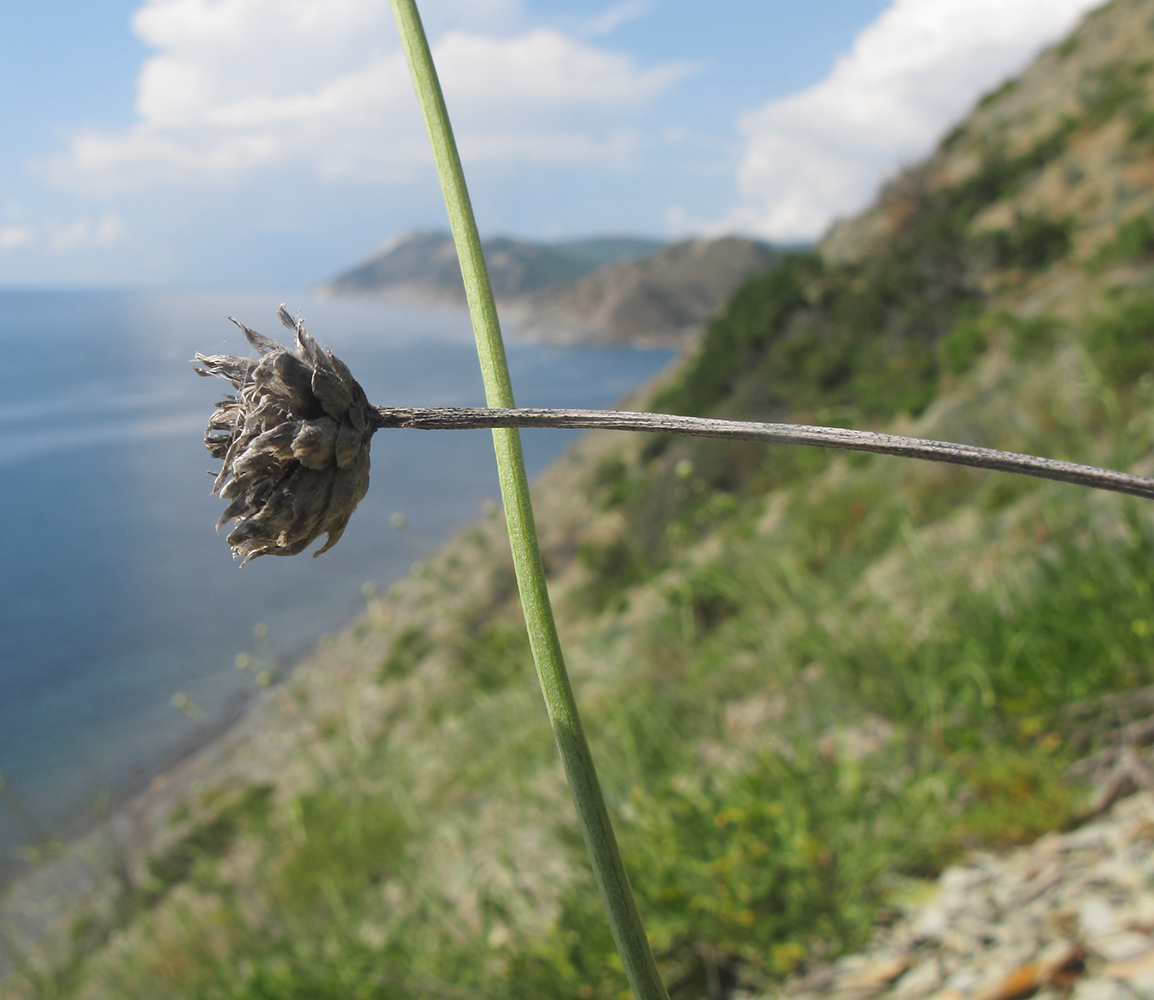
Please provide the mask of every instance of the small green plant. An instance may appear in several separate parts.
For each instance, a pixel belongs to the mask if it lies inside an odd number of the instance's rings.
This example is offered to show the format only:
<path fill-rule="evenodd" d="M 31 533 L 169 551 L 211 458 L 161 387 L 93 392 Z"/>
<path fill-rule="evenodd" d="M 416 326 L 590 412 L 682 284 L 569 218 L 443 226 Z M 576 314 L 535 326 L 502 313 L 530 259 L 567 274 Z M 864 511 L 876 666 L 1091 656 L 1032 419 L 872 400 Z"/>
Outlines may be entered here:
<path fill-rule="evenodd" d="M 295 910 L 297 916 L 309 913 L 324 915 L 356 909 L 361 897 L 392 874 L 401 862 L 410 834 L 405 821 L 391 801 L 380 793 L 354 789 L 344 795 L 331 786 L 300 797 L 290 813 L 295 817 L 294 848 L 290 850 L 278 873 L 278 892 L 282 906 Z"/>
<path fill-rule="evenodd" d="M 1051 317 L 1043 316 L 1027 318 L 1001 312 L 996 318 L 1007 326 L 1011 332 L 1010 353 L 1015 360 L 1021 361 L 1037 357 L 1052 348 L 1062 327 L 1060 322 Z"/>
<path fill-rule="evenodd" d="M 1020 88 L 1021 84 L 1020 78 L 1016 77 L 1012 77 L 1007 79 L 998 87 L 982 96 L 977 105 L 981 109 L 989 106 L 1000 99 L 1014 92 Z"/>
<path fill-rule="evenodd" d="M 1146 109 L 1134 115 L 1132 119 L 1130 134 L 1131 141 L 1144 142 L 1154 138 L 1154 110 Z"/>
<path fill-rule="evenodd" d="M 1137 63 L 1113 63 L 1100 69 L 1093 74 L 1084 97 L 1085 112 L 1088 123 L 1094 126 L 1099 126 L 1123 110 L 1135 112 L 1142 107 L 1145 96 L 1145 78 L 1151 70 L 1151 65 L 1145 61 Z"/>
<path fill-rule="evenodd" d="M 1100 270 L 1104 265 L 1118 261 L 1129 262 L 1143 261 L 1154 257 L 1154 226 L 1148 213 L 1142 213 L 1135 216 L 1120 226 L 1115 239 L 1103 245 L 1090 263 L 1091 270 Z"/>
<path fill-rule="evenodd" d="M 960 766 L 972 799 L 961 816 L 956 835 L 961 846 L 978 845 L 1003 848 L 1031 842 L 1042 834 L 1065 825 L 1076 817 L 1082 804 L 1082 794 L 1070 785 L 1063 772 L 1067 761 L 1064 756 L 1036 749 L 1021 751 L 1000 746 L 994 751 L 989 749 Z"/>
<path fill-rule="evenodd" d="M 461 640 L 457 665 L 471 677 L 470 689 L 488 693 L 499 691 L 512 683 L 529 680 L 532 673 L 532 656 L 523 623 L 509 624 L 496 620 L 486 620 L 475 631 Z"/>
<path fill-rule="evenodd" d="M 394 641 L 390 653 L 382 664 L 378 674 L 378 681 L 382 683 L 392 680 L 398 680 L 406 678 L 434 648 L 434 642 L 425 629 L 414 626 L 410 626 L 401 632 Z"/>
<path fill-rule="evenodd" d="M 619 597 L 623 589 L 640 581 L 652 574 L 645 552 L 639 550 L 635 542 L 626 538 L 618 538 L 607 542 L 586 541 L 579 547 L 578 554 L 581 563 L 590 571 L 592 578 L 584 596 L 594 611 L 602 610 L 613 600 Z"/>
<path fill-rule="evenodd" d="M 981 241 L 993 267 L 998 270 L 1018 268 L 1028 272 L 1042 270 L 1066 256 L 1072 245 L 1071 235 L 1072 219 L 1053 220 L 1041 215 L 1023 215 L 1018 218 L 1014 227 L 1008 230 L 997 230 L 984 234 Z"/>
<path fill-rule="evenodd" d="M 258 785 L 249 789 L 223 807 L 210 818 L 194 823 L 190 831 L 162 854 L 151 861 L 149 867 L 149 880 L 140 900 L 146 906 L 154 906 L 173 887 L 185 881 L 199 862 L 210 862 L 223 856 L 228 850 L 244 825 L 258 823 L 268 815 L 274 787 L 270 785 Z"/>
<path fill-rule="evenodd" d="M 616 506 L 627 500 L 636 483 L 630 477 L 628 465 L 620 455 L 614 454 L 603 458 L 598 465 L 591 484 L 593 492 L 600 506 L 606 509 Z"/>
<path fill-rule="evenodd" d="M 1093 325 L 1087 337 L 1087 346 L 1097 363 L 1112 381 L 1125 385 L 1132 384 L 1145 373 L 1154 370 L 1154 296 L 1138 295 L 1126 301 Z"/>
<path fill-rule="evenodd" d="M 953 374 L 959 375 L 969 370 L 978 358 L 988 348 L 988 341 L 982 323 L 975 319 L 969 319 L 958 324 L 942 341 L 941 348 L 943 362 L 947 370 Z"/>

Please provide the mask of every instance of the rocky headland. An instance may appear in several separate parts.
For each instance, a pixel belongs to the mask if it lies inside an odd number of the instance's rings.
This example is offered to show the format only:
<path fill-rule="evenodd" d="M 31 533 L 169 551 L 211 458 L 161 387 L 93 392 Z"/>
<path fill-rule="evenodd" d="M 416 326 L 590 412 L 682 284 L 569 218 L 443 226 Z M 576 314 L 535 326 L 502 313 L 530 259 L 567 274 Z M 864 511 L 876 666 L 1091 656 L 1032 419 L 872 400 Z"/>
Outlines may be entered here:
<path fill-rule="evenodd" d="M 519 336 L 552 343 L 640 344 L 685 347 L 749 275 L 766 269 L 779 253 L 765 243 L 737 237 L 691 240 L 669 245 L 632 237 L 601 237 L 545 245 L 498 237 L 484 242 L 490 277 L 499 306 L 516 321 Z M 421 232 L 402 235 L 388 242 L 376 255 L 325 285 L 321 291 L 334 296 L 383 296 L 441 306 L 464 307 L 464 290 L 451 237 L 444 233 Z"/>

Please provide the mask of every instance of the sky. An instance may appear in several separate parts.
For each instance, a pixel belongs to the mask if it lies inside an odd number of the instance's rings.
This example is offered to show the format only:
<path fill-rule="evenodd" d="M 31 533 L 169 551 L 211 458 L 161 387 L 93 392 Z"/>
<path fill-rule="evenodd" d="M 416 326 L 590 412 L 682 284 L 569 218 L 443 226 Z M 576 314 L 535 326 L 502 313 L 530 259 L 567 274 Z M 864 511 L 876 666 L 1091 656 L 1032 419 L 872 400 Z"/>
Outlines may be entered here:
<path fill-rule="evenodd" d="M 420 3 L 456 132 L 482 234 L 551 240 L 613 232 L 674 239 L 733 231 L 781 243 L 816 240 L 834 219 L 864 207 L 888 174 L 926 154 L 977 99 L 1071 29 L 1098 0 L 721 0 L 708 8 L 696 0 L 424 0 Z M 399 231 L 446 227 L 442 200 L 387 0 L 4 0 L 0 5 L 0 286 L 302 288 L 322 282 L 362 259 Z"/>

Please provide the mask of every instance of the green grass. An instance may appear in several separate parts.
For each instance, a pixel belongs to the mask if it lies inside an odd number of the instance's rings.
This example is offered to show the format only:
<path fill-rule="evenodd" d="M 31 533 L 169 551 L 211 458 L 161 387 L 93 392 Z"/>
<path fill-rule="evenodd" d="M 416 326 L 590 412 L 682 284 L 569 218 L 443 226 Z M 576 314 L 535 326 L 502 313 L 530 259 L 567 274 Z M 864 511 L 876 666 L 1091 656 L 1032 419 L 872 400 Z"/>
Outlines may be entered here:
<path fill-rule="evenodd" d="M 1154 369 L 1154 296 L 1139 294 L 1129 298 L 1093 325 L 1087 340 L 1087 345 L 1093 357 L 1111 383 L 1121 386 L 1130 385 Z"/>
<path fill-rule="evenodd" d="M 990 258 L 992 267 L 997 270 L 1016 268 L 1031 272 L 1042 270 L 1066 256 L 1072 245 L 1071 233 L 1073 226 L 1072 218 L 1053 220 L 1041 215 L 1023 215 L 1018 218 L 1013 229 L 993 231 L 983 234 L 981 241 L 983 248 Z"/>
<path fill-rule="evenodd" d="M 266 819 L 271 809 L 270 799 L 275 790 L 273 785 L 264 784 L 250 788 L 230 801 L 209 818 L 195 822 L 188 833 L 162 854 L 152 860 L 149 866 L 149 881 L 140 895 L 140 902 L 146 906 L 155 906 L 166 893 L 189 878 L 199 864 L 209 866 L 228 852 L 239 833 L 244 829 L 259 824 Z"/>
<path fill-rule="evenodd" d="M 493 693 L 501 690 L 512 684 L 531 684 L 533 670 L 532 657 L 523 622 L 517 621 L 508 623 L 495 620 L 485 620 L 479 624 L 473 632 L 462 639 L 457 662 L 468 678 L 467 687 L 474 692 Z"/>
<path fill-rule="evenodd" d="M 1090 263 L 1091 270 L 1099 270 L 1106 265 L 1115 262 L 1143 262 L 1154 258 L 1154 226 L 1148 213 L 1141 213 L 1126 221 L 1119 229 L 1115 239 L 1104 245 Z"/>
<path fill-rule="evenodd" d="M 952 374 L 960 375 L 972 368 L 976 360 L 988 348 L 988 339 L 983 324 L 975 319 L 967 319 L 957 324 L 943 340 L 941 344 L 942 360 L 945 368 Z"/>
<path fill-rule="evenodd" d="M 1021 79 L 1016 77 L 1012 77 L 1007 79 L 998 87 L 982 96 L 979 101 L 977 106 L 980 108 L 985 108 L 997 101 L 1019 89 L 1021 85 Z"/>
<path fill-rule="evenodd" d="M 432 639 L 425 630 L 414 626 L 405 629 L 394 641 L 390 652 L 382 664 L 377 676 L 380 682 L 403 679 L 411 674 L 425 657 L 431 652 L 435 645 Z"/>
<path fill-rule="evenodd" d="M 1091 75 L 1084 89 L 1083 98 L 1086 120 L 1093 126 L 1099 126 L 1123 112 L 1128 112 L 1132 118 L 1145 110 L 1146 88 L 1145 79 L 1150 73 L 1152 67 L 1148 60 L 1136 63 L 1113 63 L 1098 70 Z"/>
<path fill-rule="evenodd" d="M 817 955 L 833 957 L 865 942 L 897 876 L 928 877 L 966 847 L 1018 844 L 1070 820 L 1081 802 L 1062 772 L 1072 758 L 1058 710 L 1069 701 L 1152 681 L 1149 631 L 1117 628 L 1120 617 L 1148 615 L 1154 536 L 1138 528 L 1128 542 L 1070 544 L 1035 562 L 1011 593 L 974 593 L 963 580 L 939 581 L 953 596 L 934 636 L 911 645 L 906 620 L 872 601 L 843 611 L 846 620 L 832 630 L 826 621 L 831 576 L 853 578 L 856 559 L 848 547 L 839 566 L 773 565 L 771 543 L 728 551 L 670 593 L 668 615 L 652 624 L 651 651 L 667 676 L 637 685 L 593 730 L 596 752 L 604 761 L 635 889 L 673 996 L 704 996 L 711 976 L 761 986 Z M 617 996 L 624 981 L 612 973 L 611 942 L 599 929 L 585 884 L 565 893 L 556 932 L 516 956 L 507 995 Z M 765 716 L 762 736 L 731 761 L 709 765 L 688 749 L 725 733 L 717 706 L 756 701 L 770 691 L 789 711 Z M 763 644 L 776 616 L 803 613 L 773 660 Z M 828 506 L 810 519 L 840 536 L 860 515 Z"/>
<path fill-rule="evenodd" d="M 275 890 L 283 911 L 325 920 L 346 914 L 366 891 L 387 879 L 401 860 L 410 835 L 404 819 L 390 799 L 379 790 L 354 787 L 350 790 L 331 786 L 298 798 L 293 811 L 292 847 L 279 863 Z"/>
<path fill-rule="evenodd" d="M 1025 318 L 1006 312 L 1000 312 L 995 318 L 999 325 L 1006 327 L 1010 332 L 1009 350 L 1011 357 L 1018 361 L 1037 361 L 1054 347 L 1062 330 L 1063 324 L 1049 316 Z"/>
<path fill-rule="evenodd" d="M 1147 109 L 1137 113 L 1133 116 L 1130 133 L 1130 139 L 1135 142 L 1146 142 L 1154 137 L 1154 110 Z"/>

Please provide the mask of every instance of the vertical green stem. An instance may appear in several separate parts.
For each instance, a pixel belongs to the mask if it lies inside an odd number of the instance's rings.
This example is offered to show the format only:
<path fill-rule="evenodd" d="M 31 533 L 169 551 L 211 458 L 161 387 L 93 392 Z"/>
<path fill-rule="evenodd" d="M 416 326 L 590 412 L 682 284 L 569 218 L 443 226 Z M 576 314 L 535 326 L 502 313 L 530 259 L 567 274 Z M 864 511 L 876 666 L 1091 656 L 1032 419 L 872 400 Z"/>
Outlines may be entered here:
<path fill-rule="evenodd" d="M 564 664 L 541 561 L 518 430 L 500 427 L 492 432 L 515 569 L 530 642 L 542 690 L 600 892 L 627 977 L 637 1000 L 667 1000 L 630 888 Z M 460 160 L 433 60 L 414 0 L 390 0 L 430 138 L 460 262 L 489 406 L 508 408 L 515 406 L 494 299 Z"/>

